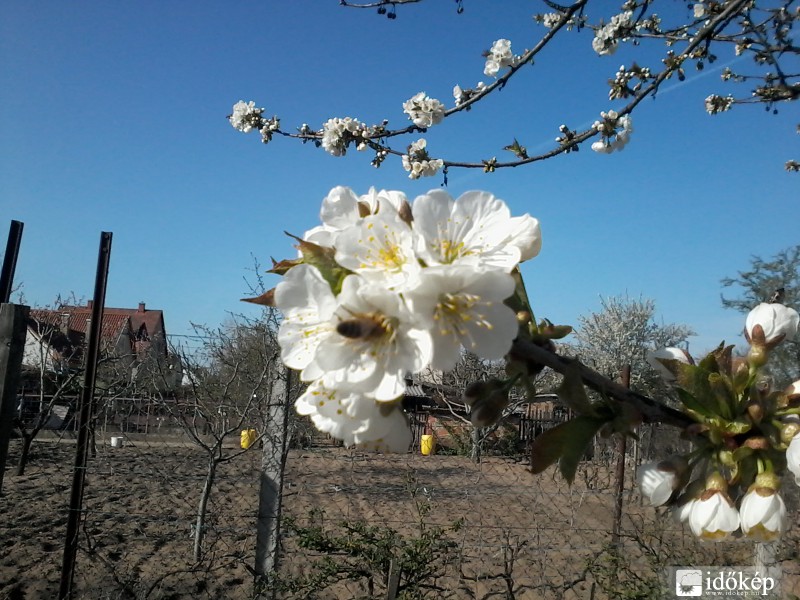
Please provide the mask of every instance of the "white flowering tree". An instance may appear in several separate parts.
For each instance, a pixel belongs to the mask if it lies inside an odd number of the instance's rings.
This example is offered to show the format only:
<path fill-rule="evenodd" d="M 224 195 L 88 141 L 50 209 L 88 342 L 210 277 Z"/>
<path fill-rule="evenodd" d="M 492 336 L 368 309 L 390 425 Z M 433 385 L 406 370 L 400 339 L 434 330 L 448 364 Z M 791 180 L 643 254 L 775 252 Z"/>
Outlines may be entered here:
<path fill-rule="evenodd" d="M 626 388 L 577 361 L 558 354 L 554 341 L 569 335 L 571 328 L 535 318 L 520 274 L 519 263 L 536 258 L 543 244 L 538 220 L 529 215 L 512 216 L 506 203 L 487 192 L 470 191 L 455 199 L 439 188 L 410 201 L 402 192 L 372 189 L 362 196 L 347 187 L 336 187 L 323 199 L 319 224 L 296 238 L 299 255 L 273 264 L 272 272 L 283 276 L 281 283 L 255 300 L 279 308 L 284 317 L 278 335 L 282 360 L 309 385 L 294 406 L 320 429 L 350 446 L 381 451 L 407 451 L 411 436 L 401 405 L 407 375 L 429 368 L 446 371 L 455 365 L 463 348 L 486 360 L 505 359 L 506 375 L 468 387 L 463 400 L 470 405 L 473 423 L 484 427 L 501 416 L 513 385 L 533 389 L 532 379 L 546 366 L 565 375 L 559 394 L 576 416 L 538 437 L 532 447 L 532 470 L 538 473 L 555 464 L 570 483 L 585 449 L 598 433 L 629 435 L 641 421 L 677 426 L 693 444 L 692 452 L 640 470 L 641 488 L 654 504 L 675 506 L 698 537 L 723 540 L 737 530 L 760 541 L 774 539 L 783 532 L 785 511 L 778 489 L 784 471 L 800 472 L 800 381 L 784 390 L 772 390 L 762 377 L 774 348 L 798 335 L 798 312 L 777 302 L 760 304 L 747 317 L 748 356 L 735 358 L 732 347 L 723 345 L 698 361 L 676 348 L 654 353 L 682 405 L 677 409 Z M 589 10 L 608 8 L 609 4 L 581 0 L 567 7 L 545 2 L 552 12 L 535 16 L 542 32 L 529 49 L 515 55 L 510 40 L 494 40 L 484 58 L 484 73 L 492 83 L 454 87 L 455 106 L 451 108 L 419 91 L 401 104 L 411 124 L 392 130 L 387 119 L 371 126 L 352 117 L 331 117 L 318 130 L 306 124 L 288 130 L 252 102 L 237 102 L 229 118 L 232 126 L 242 132 L 258 131 L 264 143 L 278 136 L 315 144 L 335 157 L 353 149 L 371 152 L 376 168 L 395 155 L 411 178 L 434 175 L 452 168 L 496 169 L 518 167 L 578 150 L 586 142 L 595 152 L 610 153 L 627 146 L 633 129 L 631 115 L 646 97 L 655 95 L 666 79 L 685 77 L 689 65 L 699 69 L 725 51 L 752 54 L 755 74 L 724 73 L 723 80 L 754 85 L 748 98 L 712 96 L 704 101 L 710 114 L 754 101 L 773 108 L 800 95 L 799 73 L 786 69 L 798 52 L 788 35 L 800 14 L 792 1 L 764 3 L 747 0 L 694 2 L 683 21 L 667 24 L 655 13 L 656 0 L 631 0 L 613 14 L 591 16 Z M 611 55 L 620 44 L 666 43 L 668 48 L 658 67 L 632 64 L 613 71 L 608 99 L 623 105 L 604 111 L 590 128 L 580 132 L 562 124 L 552 150 L 532 157 L 516 139 L 506 147 L 513 159 L 484 158 L 468 163 L 430 155 L 428 141 L 418 136 L 508 85 L 557 36 L 588 28 L 593 31 L 592 47 L 599 55 Z M 345 4 L 373 8 L 394 19 L 398 6 L 416 1 Z M 585 388 L 600 392 L 592 400 Z"/>

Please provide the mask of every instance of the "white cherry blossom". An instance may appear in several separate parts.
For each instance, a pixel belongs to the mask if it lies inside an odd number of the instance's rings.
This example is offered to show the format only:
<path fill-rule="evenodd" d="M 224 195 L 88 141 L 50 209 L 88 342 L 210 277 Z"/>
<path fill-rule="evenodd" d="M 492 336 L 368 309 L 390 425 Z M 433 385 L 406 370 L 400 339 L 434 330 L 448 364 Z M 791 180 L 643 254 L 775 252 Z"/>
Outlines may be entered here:
<path fill-rule="evenodd" d="M 318 430 L 342 441 L 347 446 L 369 443 L 381 444 L 385 440 L 392 437 L 392 430 L 398 427 L 408 429 L 399 407 L 388 411 L 373 399 L 360 394 L 349 393 L 326 387 L 321 379 L 311 383 L 307 389 L 295 402 L 295 409 L 301 416 L 309 416 Z M 407 443 L 401 450 L 409 448 Z M 395 411 L 401 414 L 394 415 Z"/>
<path fill-rule="evenodd" d="M 747 492 L 742 500 L 739 513 L 740 515 L 742 532 L 749 537 L 758 541 L 765 542 L 777 540 L 785 529 L 786 507 L 782 498 L 775 490 L 756 487 Z"/>
<path fill-rule="evenodd" d="M 424 92 L 420 92 L 414 96 L 403 104 L 404 111 L 412 122 L 418 127 L 426 129 L 441 122 L 443 120 L 445 112 L 445 106 L 440 101 L 429 97 Z"/>
<path fill-rule="evenodd" d="M 314 360 L 317 348 L 322 340 L 335 333 L 335 323 L 333 317 L 337 302 L 328 283 L 324 279 L 318 269 L 309 265 L 301 264 L 290 269 L 275 289 L 275 304 L 282 313 L 284 318 L 279 328 L 278 339 L 284 364 L 292 369 L 301 370 L 301 379 L 312 381 L 323 374 L 316 367 Z"/>
<path fill-rule="evenodd" d="M 412 311 L 430 331 L 433 339 L 433 356 L 431 365 L 434 369 L 446 371 L 454 368 L 460 357 L 461 346 L 483 358 L 490 359 L 500 359 L 508 352 L 519 329 L 515 312 L 502 302 L 514 293 L 515 283 L 510 274 L 500 270 L 490 271 L 480 270 L 468 265 L 460 266 L 454 265 L 427 268 L 419 275 L 419 284 L 405 294 Z"/>
<path fill-rule="evenodd" d="M 430 334 L 420 327 L 399 294 L 387 290 L 386 285 L 371 285 L 360 275 L 350 275 L 344 280 L 334 315 L 335 331 L 321 339 L 316 351 L 313 362 L 324 375 L 324 383 L 329 388 L 368 395 L 380 401 L 394 400 L 405 392 L 405 377 L 408 372 L 418 372 L 429 363 L 432 355 L 432 343 Z"/>
<path fill-rule="evenodd" d="M 531 217 L 519 217 L 512 219 L 507 205 L 501 200 L 486 192 L 466 192 L 456 201 L 443 190 L 432 190 L 425 195 L 418 197 L 413 204 L 414 228 L 419 233 L 417 255 L 429 266 L 440 264 L 465 264 L 487 269 L 495 268 L 510 272 L 524 256 L 534 256 L 542 243 L 537 221 Z"/>
<path fill-rule="evenodd" d="M 654 462 L 641 464 L 636 471 L 637 481 L 642 494 L 646 497 L 653 506 L 660 506 L 666 503 L 678 486 L 678 475 L 675 469 L 666 467 L 663 463 L 656 463 Z"/>
<path fill-rule="evenodd" d="M 243 133 L 248 133 L 260 124 L 260 116 L 264 109 L 255 107 L 254 101 L 246 102 L 241 100 L 234 105 L 232 114 L 228 117 L 229 121 L 234 128 Z"/>
<path fill-rule="evenodd" d="M 303 239 L 326 247 L 334 247 L 337 235 L 343 230 L 349 228 L 359 223 L 363 217 L 362 210 L 368 214 L 375 214 L 382 210 L 399 212 L 403 204 L 407 202 L 406 196 L 401 192 L 396 191 L 378 190 L 372 186 L 366 195 L 357 196 L 351 188 L 343 186 L 338 186 L 333 188 L 323 200 L 320 212 L 320 219 L 322 224 L 305 232 Z"/>
<path fill-rule="evenodd" d="M 499 39 L 494 42 L 487 54 L 484 72 L 487 76 L 496 77 L 500 69 L 506 67 L 514 65 L 518 58 L 511 52 L 511 42 L 506 39 Z"/>
<path fill-rule="evenodd" d="M 385 211 L 361 219 L 359 223 L 339 233 L 336 239 L 336 250 L 335 259 L 338 264 L 357 273 L 370 281 L 394 290 L 403 289 L 413 284 L 421 269 L 414 250 L 415 242 L 414 234 L 409 224 L 402 220 L 396 211 Z"/>
<path fill-rule="evenodd" d="M 724 492 L 717 490 L 707 490 L 693 502 L 688 518 L 689 525 L 694 535 L 704 540 L 719 541 L 726 539 L 730 534 L 738 529 L 740 524 L 740 518 L 738 512 Z"/>
<path fill-rule="evenodd" d="M 323 149 L 335 156 L 342 156 L 346 154 L 347 147 L 350 142 L 363 139 L 369 134 L 365 125 L 356 119 L 349 117 L 344 118 L 330 118 L 323 126 L 323 133 L 321 143 Z"/>

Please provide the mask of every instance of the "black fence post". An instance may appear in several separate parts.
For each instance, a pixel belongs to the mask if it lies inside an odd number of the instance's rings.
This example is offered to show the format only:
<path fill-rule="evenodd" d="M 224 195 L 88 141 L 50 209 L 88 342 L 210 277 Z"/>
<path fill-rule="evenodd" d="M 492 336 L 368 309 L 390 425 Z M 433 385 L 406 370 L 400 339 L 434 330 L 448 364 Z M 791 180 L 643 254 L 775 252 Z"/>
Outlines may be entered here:
<path fill-rule="evenodd" d="M 0 303 L 9 303 L 16 266 L 24 224 L 24 223 L 12 219 L 10 227 L 5 254 L 3 259 L 2 270 L 0 270 Z"/>
<path fill-rule="evenodd" d="M 76 554 L 77 554 L 79 526 L 82 514 L 82 504 L 88 454 L 90 424 L 102 326 L 102 322 L 110 258 L 112 232 L 102 232 L 101 237 L 93 299 L 92 314 L 88 333 L 89 337 L 85 363 L 85 369 L 78 409 L 78 432 L 71 494 L 60 583 L 59 600 L 68 600 L 71 596 Z"/>
<path fill-rule="evenodd" d="M 14 304 L 2 303 L 0 307 L 0 493 L 2 488 L 10 438 L 17 405 L 17 393 L 19 385 L 19 377 L 23 358 L 27 325 L 28 307 Z"/>

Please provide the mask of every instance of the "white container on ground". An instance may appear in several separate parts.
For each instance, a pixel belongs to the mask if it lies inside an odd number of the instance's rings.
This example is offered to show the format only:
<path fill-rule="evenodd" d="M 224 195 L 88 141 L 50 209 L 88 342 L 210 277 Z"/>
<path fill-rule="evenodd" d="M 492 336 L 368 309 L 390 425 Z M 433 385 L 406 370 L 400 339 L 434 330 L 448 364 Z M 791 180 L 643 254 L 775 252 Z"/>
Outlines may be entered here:
<path fill-rule="evenodd" d="M 123 446 L 124 440 L 125 439 L 121 436 L 112 436 L 110 439 L 111 446 L 115 448 L 119 448 Z"/>

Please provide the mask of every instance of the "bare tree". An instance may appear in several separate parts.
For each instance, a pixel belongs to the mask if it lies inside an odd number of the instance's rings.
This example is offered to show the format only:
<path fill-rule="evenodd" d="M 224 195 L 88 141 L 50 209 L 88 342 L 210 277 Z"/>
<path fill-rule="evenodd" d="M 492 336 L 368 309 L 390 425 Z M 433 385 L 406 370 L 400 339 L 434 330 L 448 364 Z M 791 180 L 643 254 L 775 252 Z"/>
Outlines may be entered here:
<path fill-rule="evenodd" d="M 279 367 L 279 351 L 276 338 L 277 324 L 275 311 L 266 311 L 263 319 L 256 320 L 239 317 L 226 327 L 215 329 L 196 327 L 196 333 L 204 339 L 201 347 L 193 353 L 186 348 L 176 348 L 183 362 L 185 386 L 178 398 L 160 397 L 161 406 L 173 417 L 189 438 L 206 456 L 206 475 L 199 495 L 194 529 L 193 556 L 196 561 L 201 560 L 206 526 L 208 505 L 214 486 L 219 467 L 257 446 L 267 428 L 265 407 L 271 395 L 272 387 L 281 375 Z M 243 448 L 237 446 L 233 449 L 227 443 L 244 429 L 254 429 L 258 432 L 253 445 Z"/>

